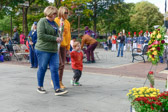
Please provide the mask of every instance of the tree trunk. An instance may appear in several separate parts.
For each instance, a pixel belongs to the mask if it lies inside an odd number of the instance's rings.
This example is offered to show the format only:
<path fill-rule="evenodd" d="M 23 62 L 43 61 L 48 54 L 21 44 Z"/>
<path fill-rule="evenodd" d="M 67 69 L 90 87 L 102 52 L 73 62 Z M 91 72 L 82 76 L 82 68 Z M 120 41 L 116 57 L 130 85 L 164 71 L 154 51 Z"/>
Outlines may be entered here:
<path fill-rule="evenodd" d="M 12 39 L 12 30 L 13 32 L 12 25 L 12 12 L 11 14 L 11 24 L 10 22 L 11 26 L 11 34 L 10 35 Z"/>
<path fill-rule="evenodd" d="M 59 8 L 61 4 L 61 0 L 54 0 L 54 1 L 56 8 Z"/>
<path fill-rule="evenodd" d="M 93 30 L 96 34 L 96 28 L 97 20 L 96 16 L 97 18 L 97 10 L 96 12 L 97 8 L 97 2 L 94 2 L 94 12 L 93 19 L 94 27 L 93 25 Z"/>
<path fill-rule="evenodd" d="M 26 37 L 28 34 L 28 30 L 27 19 L 28 7 L 26 7 L 25 10 L 25 16 L 24 14 L 25 18 L 24 22 L 25 21 L 24 27 L 26 28 L 24 28 L 25 30 L 24 34 L 25 34 Z"/>

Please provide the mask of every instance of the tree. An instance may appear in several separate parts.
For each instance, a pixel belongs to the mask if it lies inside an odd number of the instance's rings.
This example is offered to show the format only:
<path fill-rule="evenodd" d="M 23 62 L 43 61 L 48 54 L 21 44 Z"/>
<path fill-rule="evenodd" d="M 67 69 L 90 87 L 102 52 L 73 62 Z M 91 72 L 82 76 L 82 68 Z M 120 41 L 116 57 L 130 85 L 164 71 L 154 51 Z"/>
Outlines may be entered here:
<path fill-rule="evenodd" d="M 91 4 L 88 4 L 88 7 L 93 10 L 93 14 L 92 18 L 93 22 L 93 28 L 94 32 L 96 32 L 96 28 L 97 20 L 98 16 L 100 16 L 104 14 L 109 8 L 111 5 L 118 3 L 123 2 L 123 0 L 93 0 L 89 3 Z"/>
<path fill-rule="evenodd" d="M 1 28 L 0 26 L 0 31 L 4 31 L 2 32 L 6 33 L 10 32 L 10 26 L 9 28 L 10 21 L 10 17 L 8 16 L 4 16 L 3 19 L 0 20 L 0 24 Z"/>
<path fill-rule="evenodd" d="M 55 5 L 58 9 L 60 7 L 61 3 L 62 0 L 54 0 Z"/>
<path fill-rule="evenodd" d="M 156 25 L 163 25 L 163 14 L 160 13 L 158 8 L 153 4 L 149 2 L 145 1 L 141 1 L 143 2 L 140 2 L 136 4 L 134 9 L 133 10 L 133 14 L 131 16 L 130 22 L 132 29 L 133 29 L 138 32 L 138 31 L 142 30 L 145 31 L 149 30 L 147 31 L 151 31 L 153 30 L 153 26 Z"/>
<path fill-rule="evenodd" d="M 29 2 L 29 6 L 27 7 L 25 7 L 25 13 L 24 14 L 25 18 L 24 22 L 25 20 L 24 26 L 25 24 L 24 28 L 25 26 L 25 34 L 28 35 L 28 26 L 27 17 L 29 8 L 34 7 L 35 7 L 37 11 L 35 12 L 40 11 L 43 12 L 43 10 L 40 10 L 42 6 L 44 7 L 42 8 L 46 8 L 44 6 L 45 6 L 49 5 L 48 0 L 28 0 Z M 36 12 L 36 14 L 34 16 L 38 14 Z M 37 12 L 39 13 L 41 12 Z M 41 14 L 39 14 L 39 15 L 40 15 Z M 39 19 L 39 18 L 38 17 L 38 19 Z M 36 20 L 37 20 L 37 19 L 36 18 Z M 24 31 L 23 30 L 23 32 L 24 32 Z"/>
<path fill-rule="evenodd" d="M 93 14 L 92 10 L 88 9 L 87 6 L 87 4 L 92 0 L 65 0 L 62 2 L 61 3 L 62 6 L 66 6 L 70 11 L 70 15 L 68 20 L 70 21 L 72 29 L 77 29 L 78 27 L 79 21 L 77 20 L 80 20 L 80 27 L 84 27 L 85 25 L 89 25 L 91 24 L 91 20 L 90 19 L 92 14 Z M 82 11 L 77 13 L 76 11 L 78 11 L 80 10 Z"/>

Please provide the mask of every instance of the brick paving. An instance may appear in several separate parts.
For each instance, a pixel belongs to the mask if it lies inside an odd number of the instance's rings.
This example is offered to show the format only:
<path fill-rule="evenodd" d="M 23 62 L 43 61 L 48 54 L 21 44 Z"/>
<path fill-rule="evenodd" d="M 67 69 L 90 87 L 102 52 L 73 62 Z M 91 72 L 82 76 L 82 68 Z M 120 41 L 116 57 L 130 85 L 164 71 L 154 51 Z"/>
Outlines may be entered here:
<path fill-rule="evenodd" d="M 116 66 L 109 68 L 110 67 L 106 68 L 94 67 L 90 66 L 92 67 L 86 66 L 89 64 L 84 64 L 84 67 L 83 72 L 96 73 L 100 74 L 113 75 L 122 76 L 133 77 L 146 78 L 146 76 L 151 67 L 152 64 L 150 62 L 142 63 L 144 62 L 139 62 L 137 63 L 125 64 L 118 66 Z M 161 73 L 159 72 L 163 71 L 166 67 L 168 65 L 164 64 L 159 63 L 158 66 L 155 66 L 155 64 L 152 68 L 152 71 L 156 72 L 155 73 L 155 78 L 158 79 L 165 80 L 167 75 L 166 73 Z M 6 64 L 4 63 L 9 64 L 17 65 L 28 66 L 29 68 L 30 64 L 27 62 L 10 61 L 6 61 L 6 62 L 3 63 Z M 71 70 L 71 65 L 66 64 L 65 69 L 66 70 Z M 89 65 L 91 65 L 90 63 Z"/>
<path fill-rule="evenodd" d="M 135 61 L 135 63 L 132 63 L 132 59 L 131 52 L 124 52 L 124 57 L 115 57 L 117 56 L 117 52 L 106 51 L 103 49 L 101 49 L 97 48 L 96 51 L 99 57 L 99 60 L 95 54 L 96 62 L 97 63 L 91 64 L 85 64 L 84 62 L 84 68 L 83 72 L 95 73 L 111 75 L 123 76 L 132 77 L 146 78 L 147 74 L 150 69 L 152 64 L 151 63 L 147 61 L 146 63 Z M 163 73 L 164 69 L 168 66 L 164 63 L 164 64 L 159 63 L 158 66 L 153 66 L 151 70 L 155 72 L 155 78 L 163 80 L 165 80 L 168 73 L 168 70 L 165 70 L 167 71 Z M 11 61 L 5 61 L 4 64 L 10 64 L 26 66 L 30 66 L 29 62 L 24 60 L 22 61 L 17 61 L 14 59 Z M 67 64 L 66 63 L 65 70 L 71 70 L 71 66 Z"/>

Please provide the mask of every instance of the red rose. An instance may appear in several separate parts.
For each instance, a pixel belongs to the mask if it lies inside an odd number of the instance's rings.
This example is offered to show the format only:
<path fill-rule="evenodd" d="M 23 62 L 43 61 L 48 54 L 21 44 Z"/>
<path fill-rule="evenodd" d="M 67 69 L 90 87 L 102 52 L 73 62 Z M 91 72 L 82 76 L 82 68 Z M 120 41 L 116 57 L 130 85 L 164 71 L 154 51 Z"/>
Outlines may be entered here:
<path fill-rule="evenodd" d="M 27 49 L 25 49 L 25 52 L 29 52 L 29 50 Z"/>
<path fill-rule="evenodd" d="M 154 110 L 154 108 L 151 104 L 151 109 Z"/>
<path fill-rule="evenodd" d="M 153 71 L 149 71 L 148 74 L 153 74 Z"/>
<path fill-rule="evenodd" d="M 163 40 L 161 40 L 161 43 L 164 44 L 166 42 Z"/>
<path fill-rule="evenodd" d="M 157 30 L 160 31 L 160 29 Z"/>
<path fill-rule="evenodd" d="M 160 51 L 160 47 L 157 47 L 157 50 Z"/>

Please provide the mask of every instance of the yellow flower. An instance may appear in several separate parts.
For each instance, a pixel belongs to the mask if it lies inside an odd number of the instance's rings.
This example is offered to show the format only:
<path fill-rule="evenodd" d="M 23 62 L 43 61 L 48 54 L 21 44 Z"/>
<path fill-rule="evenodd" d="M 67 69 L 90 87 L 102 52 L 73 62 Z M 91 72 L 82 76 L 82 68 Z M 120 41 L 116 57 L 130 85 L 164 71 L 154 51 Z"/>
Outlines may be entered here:
<path fill-rule="evenodd" d="M 157 95 L 157 93 L 155 92 L 153 92 L 153 95 Z"/>
<path fill-rule="evenodd" d="M 158 88 L 157 90 L 158 94 L 160 91 Z"/>
<path fill-rule="evenodd" d="M 157 32 L 155 31 L 154 30 L 152 34 L 155 35 L 156 35 Z"/>
<path fill-rule="evenodd" d="M 144 95 L 140 95 L 140 97 L 144 97 Z"/>
<path fill-rule="evenodd" d="M 156 92 L 158 90 L 156 88 L 152 88 L 154 89 L 152 90 Z"/>
<path fill-rule="evenodd" d="M 152 34 L 152 38 L 155 38 L 154 34 L 153 36 Z"/>
<path fill-rule="evenodd" d="M 161 38 L 161 34 L 158 34 L 157 37 L 159 40 Z"/>
<path fill-rule="evenodd" d="M 140 95 L 136 95 L 135 98 L 138 98 L 139 96 Z"/>
<path fill-rule="evenodd" d="M 156 58 L 152 58 L 152 61 L 156 60 L 154 59 Z"/>
<path fill-rule="evenodd" d="M 140 90 L 139 94 L 143 94 L 142 90 L 141 92 Z"/>
<path fill-rule="evenodd" d="M 149 97 L 149 95 L 146 95 L 146 97 Z"/>
<path fill-rule="evenodd" d="M 153 51 L 157 49 L 153 47 L 152 49 Z"/>
<path fill-rule="evenodd" d="M 151 54 L 156 55 L 157 55 L 157 51 L 155 51 Z"/>
<path fill-rule="evenodd" d="M 148 93 L 151 91 L 149 89 L 145 91 Z"/>
<path fill-rule="evenodd" d="M 134 91 L 137 89 L 135 88 L 131 89 Z"/>
<path fill-rule="evenodd" d="M 156 97 L 157 96 L 153 94 L 149 95 L 152 97 Z"/>

